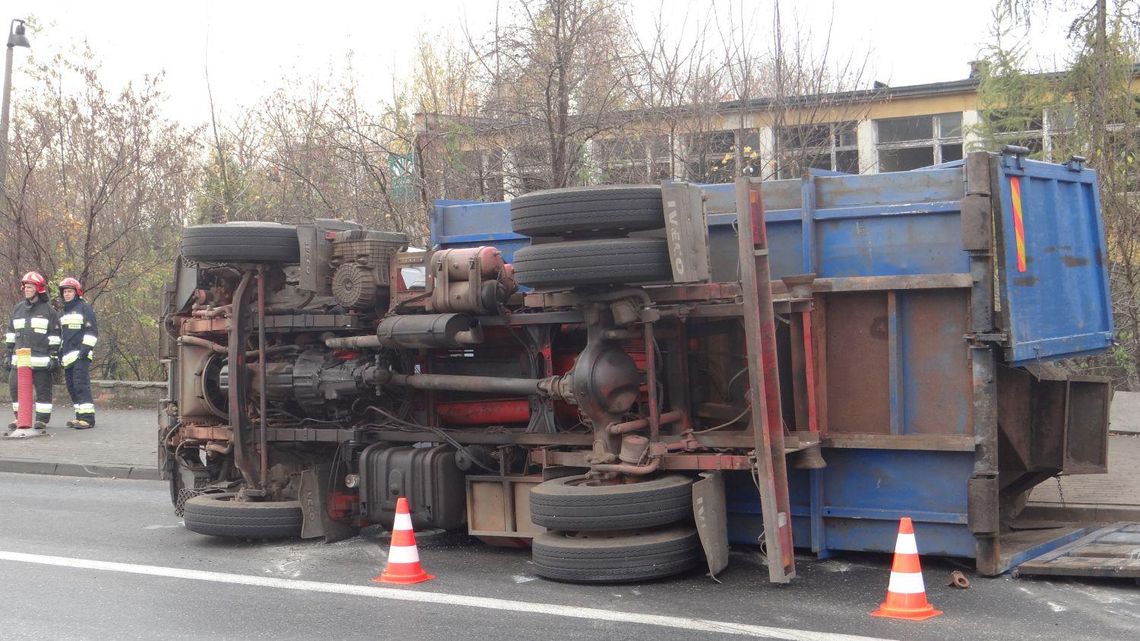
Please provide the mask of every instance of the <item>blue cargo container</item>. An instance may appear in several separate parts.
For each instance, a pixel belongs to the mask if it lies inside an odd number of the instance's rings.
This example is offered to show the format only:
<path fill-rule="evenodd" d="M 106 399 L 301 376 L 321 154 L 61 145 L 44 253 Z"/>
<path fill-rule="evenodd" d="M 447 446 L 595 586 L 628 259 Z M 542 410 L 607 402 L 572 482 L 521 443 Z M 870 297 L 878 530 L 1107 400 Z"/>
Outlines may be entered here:
<path fill-rule="evenodd" d="M 812 274 L 815 393 L 826 469 L 791 471 L 789 478 L 795 544 L 825 556 L 836 550 L 891 551 L 899 516 L 912 516 L 923 552 L 976 558 L 980 573 L 995 574 L 1071 539 L 1076 532 L 1016 532 L 1007 527 L 1022 498 L 1036 484 L 1056 474 L 1105 471 L 1109 386 L 1104 379 L 1069 375 L 1049 364 L 1056 360 L 1101 353 L 1113 343 L 1113 327 L 1105 240 L 1095 173 L 1076 160 L 1064 165 L 1030 161 L 1015 153 L 996 155 L 978 153 L 961 162 L 916 171 L 873 175 L 810 174 L 801 179 L 766 182 L 762 185 L 774 291 L 784 277 Z M 432 218 L 432 243 L 445 247 L 495 244 L 508 259 L 529 240 L 510 231 L 510 203 L 438 202 Z M 713 281 L 739 281 L 734 185 L 704 185 Z M 759 502 L 750 477 L 729 478 L 730 536 L 737 542 L 756 543 L 761 529 Z"/>

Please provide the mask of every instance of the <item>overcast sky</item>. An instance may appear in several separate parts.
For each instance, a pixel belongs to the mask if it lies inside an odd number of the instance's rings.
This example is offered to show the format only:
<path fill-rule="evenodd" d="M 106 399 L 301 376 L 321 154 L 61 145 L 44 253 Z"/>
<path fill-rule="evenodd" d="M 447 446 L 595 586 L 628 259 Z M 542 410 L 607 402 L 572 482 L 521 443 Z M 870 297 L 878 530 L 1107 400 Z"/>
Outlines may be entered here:
<path fill-rule="evenodd" d="M 0 4 L 10 15 L 0 16 L 4 21 L 35 14 L 41 28 L 29 34 L 35 56 L 45 58 L 87 42 L 103 61 L 106 82 L 115 85 L 164 71 L 171 115 L 192 124 L 208 119 L 205 72 L 207 61 L 215 99 L 222 111 L 240 109 L 277 87 L 283 75 L 326 75 L 343 68 L 346 55 L 351 50 L 358 81 L 378 100 L 391 94 L 392 78 L 404 75 L 419 32 L 459 35 L 464 21 L 474 33 L 485 32 L 494 19 L 495 0 L 296 1 L 206 0 L 195 2 L 88 0 L 6 0 Z M 870 52 L 871 78 L 897 86 L 965 78 L 971 61 L 988 40 L 993 0 L 954 0 L 946 3 L 915 0 L 786 0 L 781 4 L 789 21 L 792 13 L 818 33 L 826 30 L 834 12 L 833 51 Z M 662 1 L 672 19 L 679 22 L 686 13 L 704 12 L 712 1 L 740 13 L 740 0 L 631 0 L 646 25 Z M 1031 45 L 1044 66 L 1064 59 L 1063 20 L 1055 17 L 1048 23 L 1036 23 Z M 772 0 L 745 0 L 745 13 L 753 15 L 759 33 L 769 33 Z M 20 65 L 29 50 L 17 49 L 14 101 L 18 100 Z"/>

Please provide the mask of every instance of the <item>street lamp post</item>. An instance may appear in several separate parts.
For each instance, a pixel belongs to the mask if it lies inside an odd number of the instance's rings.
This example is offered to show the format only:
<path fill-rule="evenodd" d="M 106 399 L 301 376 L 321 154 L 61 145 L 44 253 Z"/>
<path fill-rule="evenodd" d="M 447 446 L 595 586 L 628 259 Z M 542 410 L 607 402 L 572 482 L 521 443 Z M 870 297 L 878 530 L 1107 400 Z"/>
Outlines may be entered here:
<path fill-rule="evenodd" d="M 6 194 L 9 117 L 12 68 L 13 60 L 13 48 L 18 47 L 30 47 L 30 43 L 25 34 L 25 21 L 20 19 L 12 19 L 7 40 L 2 106 L 0 106 L 0 193 Z"/>

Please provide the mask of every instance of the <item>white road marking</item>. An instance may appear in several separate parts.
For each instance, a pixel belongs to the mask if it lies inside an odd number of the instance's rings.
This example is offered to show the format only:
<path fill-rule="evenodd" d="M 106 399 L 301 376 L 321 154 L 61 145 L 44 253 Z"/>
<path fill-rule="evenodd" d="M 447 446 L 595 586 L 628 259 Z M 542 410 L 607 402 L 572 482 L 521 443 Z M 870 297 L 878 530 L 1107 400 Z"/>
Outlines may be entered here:
<path fill-rule="evenodd" d="M 422 591 L 288 579 L 103 561 L 5 551 L 0 550 L 0 560 L 69 568 L 133 574 L 257 587 L 261 587 L 443 605 L 454 605 L 492 610 L 646 625 L 788 641 L 889 641 L 881 638 L 821 632 L 671 616 L 630 613 L 599 609 Z"/>
<path fill-rule="evenodd" d="M 517 584 L 521 584 L 529 582 L 536 580 L 536 577 L 534 577 L 523 575 L 513 575 L 512 580 Z"/>
<path fill-rule="evenodd" d="M 1052 601 L 1046 601 L 1047 604 L 1054 613 L 1065 612 L 1067 609 L 1066 607 L 1060 604 L 1056 603 Z"/>
<path fill-rule="evenodd" d="M 173 525 L 149 525 L 142 528 L 145 530 L 153 530 L 173 528 L 180 528 L 183 526 L 179 524 L 175 524 Z"/>

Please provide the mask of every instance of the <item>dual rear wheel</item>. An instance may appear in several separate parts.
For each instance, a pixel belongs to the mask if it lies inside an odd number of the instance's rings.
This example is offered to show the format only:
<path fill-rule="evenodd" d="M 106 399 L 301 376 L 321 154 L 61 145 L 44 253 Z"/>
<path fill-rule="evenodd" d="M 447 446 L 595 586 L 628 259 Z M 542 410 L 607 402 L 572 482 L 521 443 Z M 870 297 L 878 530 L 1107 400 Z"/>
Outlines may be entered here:
<path fill-rule="evenodd" d="M 534 538 L 531 552 L 536 574 L 550 579 L 579 583 L 633 582 L 671 576 L 695 568 L 701 561 L 700 544 L 696 529 L 692 525 L 692 480 L 682 475 L 668 475 L 628 484 L 600 484 L 583 475 L 552 479 L 532 488 L 530 498 L 532 522 L 550 529 Z"/>
<path fill-rule="evenodd" d="M 563 189 L 530 193 L 511 201 L 511 227 L 516 233 L 539 238 L 557 237 L 560 241 L 531 245 L 515 252 L 513 263 L 516 278 L 520 284 L 540 289 L 555 289 L 594 285 L 616 285 L 667 282 L 673 278 L 666 241 L 656 237 L 625 237 L 630 233 L 662 229 L 665 224 L 660 186 L 641 186 L 613 186 Z"/>

